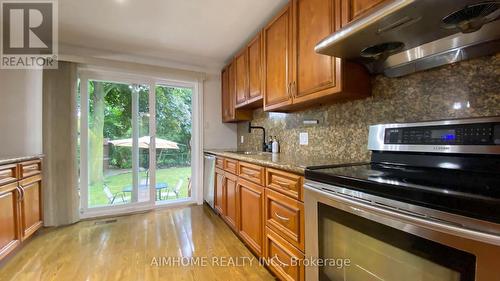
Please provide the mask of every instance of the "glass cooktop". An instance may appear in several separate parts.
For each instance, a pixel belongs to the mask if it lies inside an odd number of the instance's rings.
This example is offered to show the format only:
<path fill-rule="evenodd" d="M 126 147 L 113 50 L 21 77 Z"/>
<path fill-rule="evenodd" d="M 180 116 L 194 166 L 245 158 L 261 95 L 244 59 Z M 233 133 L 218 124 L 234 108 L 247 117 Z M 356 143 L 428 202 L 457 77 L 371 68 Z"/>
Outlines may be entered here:
<path fill-rule="evenodd" d="M 471 217 L 500 223 L 500 173 L 484 173 L 450 169 L 413 167 L 398 165 L 374 163 L 358 164 L 342 166 L 318 167 L 306 169 L 306 179 L 366 192 L 370 194 L 431 208 Z"/>

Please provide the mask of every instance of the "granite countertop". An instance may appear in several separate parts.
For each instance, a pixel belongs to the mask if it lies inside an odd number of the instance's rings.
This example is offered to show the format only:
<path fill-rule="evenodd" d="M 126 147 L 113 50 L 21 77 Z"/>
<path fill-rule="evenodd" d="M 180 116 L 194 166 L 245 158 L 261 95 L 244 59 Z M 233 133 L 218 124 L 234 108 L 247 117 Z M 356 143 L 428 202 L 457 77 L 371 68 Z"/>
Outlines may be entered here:
<path fill-rule="evenodd" d="M 21 162 L 33 160 L 43 158 L 44 156 L 43 154 L 39 154 L 37 155 L 25 156 L 15 155 L 17 156 L 12 156 L 0 155 L 0 165 L 4 165 L 8 164 Z"/>
<path fill-rule="evenodd" d="M 248 155 L 220 149 L 204 149 L 204 152 L 216 155 L 234 159 L 268 167 L 279 169 L 303 175 L 306 167 L 315 166 L 345 164 L 345 161 L 340 161 L 337 159 L 327 158 L 323 158 L 316 156 L 312 157 L 298 154 L 293 155 L 289 155 L 281 153 L 277 154 L 266 153 L 258 154 L 252 154 Z"/>

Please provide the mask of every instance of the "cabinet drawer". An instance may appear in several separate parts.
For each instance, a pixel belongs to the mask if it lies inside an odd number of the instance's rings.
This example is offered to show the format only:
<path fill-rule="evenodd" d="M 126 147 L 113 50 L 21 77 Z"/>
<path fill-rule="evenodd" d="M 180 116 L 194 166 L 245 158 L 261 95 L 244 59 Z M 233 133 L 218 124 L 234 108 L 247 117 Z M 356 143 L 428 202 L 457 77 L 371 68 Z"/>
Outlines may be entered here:
<path fill-rule="evenodd" d="M 218 157 L 216 157 L 216 167 L 222 169 L 224 169 L 224 158 Z"/>
<path fill-rule="evenodd" d="M 224 159 L 224 170 L 231 173 L 236 175 L 237 174 L 237 170 L 238 162 L 237 160 L 229 159 L 225 158 L 227 159 Z"/>
<path fill-rule="evenodd" d="M 281 238 L 279 235 L 269 228 L 266 228 L 265 249 L 265 257 L 270 259 L 269 266 L 272 271 L 277 275 L 280 280 L 295 281 L 305 280 L 305 272 L 303 263 L 299 261 L 304 260 L 304 254 Z"/>
<path fill-rule="evenodd" d="M 266 225 L 273 230 L 287 241 L 299 249 L 303 251 L 305 246 L 304 231 L 304 208 L 303 203 L 279 193 L 270 189 L 265 189 L 265 217 Z"/>
<path fill-rule="evenodd" d="M 21 163 L 19 164 L 20 178 L 21 179 L 22 179 L 36 175 L 41 174 L 42 167 L 41 166 L 41 160 L 33 160 L 35 161 L 30 161 Z"/>
<path fill-rule="evenodd" d="M 266 173 L 266 185 L 267 187 L 294 198 L 303 201 L 303 177 L 290 173 L 274 169 L 267 168 Z"/>
<path fill-rule="evenodd" d="M 8 184 L 17 181 L 18 175 L 17 176 L 18 171 L 16 163 L 11 165 L 6 165 L 0 166 L 0 186 Z"/>
<path fill-rule="evenodd" d="M 239 162 L 238 165 L 238 173 L 239 177 L 263 186 L 265 183 L 265 170 L 263 167 L 256 165 L 248 163 L 243 162 Z"/>

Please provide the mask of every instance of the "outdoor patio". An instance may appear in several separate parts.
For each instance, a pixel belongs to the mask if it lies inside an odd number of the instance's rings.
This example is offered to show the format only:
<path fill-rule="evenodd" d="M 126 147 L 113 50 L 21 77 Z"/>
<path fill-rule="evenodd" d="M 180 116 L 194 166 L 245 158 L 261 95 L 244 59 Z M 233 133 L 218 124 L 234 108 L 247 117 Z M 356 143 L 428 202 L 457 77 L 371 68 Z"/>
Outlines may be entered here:
<path fill-rule="evenodd" d="M 116 196 L 113 202 L 108 197 L 104 190 L 105 187 L 101 184 L 97 184 L 90 186 L 89 193 L 89 207 L 103 206 L 129 203 L 131 200 L 131 192 L 123 192 L 131 189 L 132 176 L 132 172 L 124 172 L 122 173 L 116 173 L 105 176 L 104 183 L 109 189 L 112 195 Z M 164 201 L 180 199 L 189 197 L 189 192 L 188 188 L 191 175 L 191 167 L 176 167 L 172 168 L 158 169 L 156 173 L 156 179 L 157 186 L 166 187 L 161 189 L 157 190 L 158 193 L 156 197 L 158 201 Z M 144 202 L 149 200 L 149 189 L 145 188 L 140 188 L 138 194 L 138 202 Z M 144 186 L 146 181 L 146 172 L 142 171 L 139 176 L 142 185 Z M 181 179 L 182 181 L 178 194 L 178 196 L 172 192 L 178 184 Z M 161 199 L 157 196 L 161 193 Z"/>

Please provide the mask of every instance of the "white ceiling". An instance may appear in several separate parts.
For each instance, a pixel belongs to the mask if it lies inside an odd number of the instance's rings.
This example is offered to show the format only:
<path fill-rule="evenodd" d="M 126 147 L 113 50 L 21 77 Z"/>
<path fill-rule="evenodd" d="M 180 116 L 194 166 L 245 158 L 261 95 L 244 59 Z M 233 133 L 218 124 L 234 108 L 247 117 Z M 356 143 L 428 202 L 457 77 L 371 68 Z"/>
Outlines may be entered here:
<path fill-rule="evenodd" d="M 165 62 L 168 61 L 203 68 L 213 68 L 220 67 L 284 5 L 288 0 L 84 0 L 59 0 L 59 42 L 63 45 L 82 47 L 122 55 L 140 56 Z"/>

